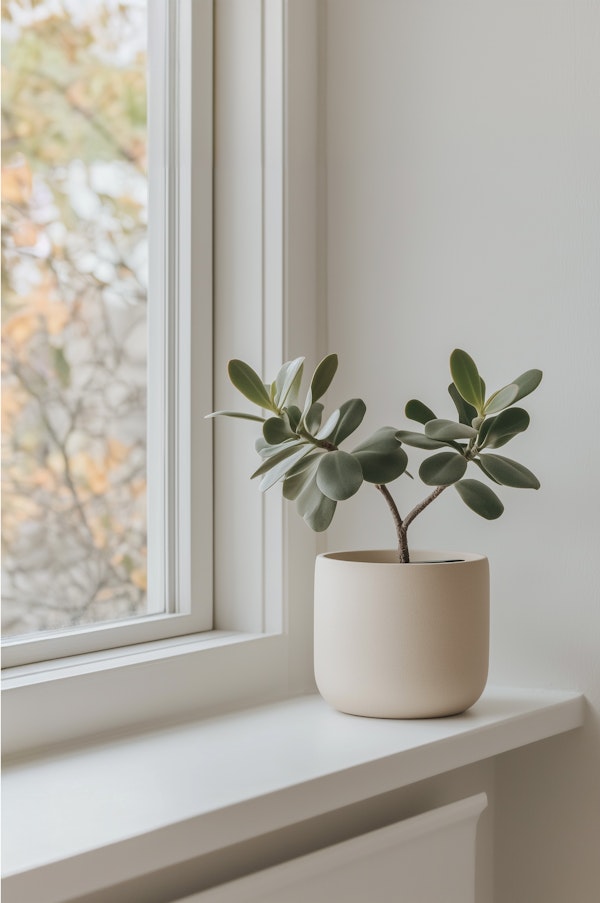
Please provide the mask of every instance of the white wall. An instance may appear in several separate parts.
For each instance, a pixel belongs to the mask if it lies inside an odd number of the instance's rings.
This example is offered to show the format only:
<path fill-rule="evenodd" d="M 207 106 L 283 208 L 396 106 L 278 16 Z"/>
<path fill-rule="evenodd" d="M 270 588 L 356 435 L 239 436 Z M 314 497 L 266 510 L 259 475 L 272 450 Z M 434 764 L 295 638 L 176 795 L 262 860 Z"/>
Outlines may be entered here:
<path fill-rule="evenodd" d="M 496 903 L 594 903 L 600 886 L 600 632 L 598 530 L 600 420 L 598 398 L 600 314 L 600 3 L 588 0 L 327 0 L 323 35 L 327 87 L 322 114 L 326 133 L 328 346 L 342 356 L 335 401 L 360 394 L 369 405 L 365 430 L 385 424 L 404 425 L 404 401 L 416 395 L 445 417 L 453 412 L 447 393 L 449 352 L 458 345 L 473 354 L 490 386 L 498 387 L 532 366 L 545 370 L 543 386 L 523 404 L 533 416 L 530 431 L 504 450 L 535 470 L 543 483 L 540 492 L 505 489 L 502 519 L 488 524 L 467 510 L 451 489 L 413 526 L 412 544 L 483 551 L 491 557 L 493 606 L 491 680 L 500 683 L 582 689 L 590 701 L 588 725 L 583 732 L 500 758 L 496 770 Z M 391 522 L 378 494 L 366 488 L 339 513 L 329 535 L 329 548 L 393 545 Z M 423 494 L 421 484 L 402 478 L 394 488 L 403 510 Z"/>

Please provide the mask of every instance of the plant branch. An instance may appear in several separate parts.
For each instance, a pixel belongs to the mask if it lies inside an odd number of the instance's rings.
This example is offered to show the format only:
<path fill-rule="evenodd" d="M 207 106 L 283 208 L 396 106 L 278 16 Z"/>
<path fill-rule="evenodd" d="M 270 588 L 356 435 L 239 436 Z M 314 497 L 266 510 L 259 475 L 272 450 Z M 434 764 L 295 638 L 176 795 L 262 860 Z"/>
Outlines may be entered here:
<path fill-rule="evenodd" d="M 406 530 L 396 504 L 390 492 L 385 484 L 375 484 L 375 488 L 382 494 L 390 510 L 395 526 L 398 539 L 398 552 L 399 560 L 404 563 L 409 563 L 409 552 L 407 544 Z"/>
<path fill-rule="evenodd" d="M 446 486 L 439 486 L 434 489 L 433 492 L 412 509 L 404 519 L 400 516 L 398 509 L 394 500 L 385 484 L 374 484 L 384 497 L 392 515 L 398 539 L 398 558 L 401 563 L 410 563 L 410 559 L 407 536 L 408 528 L 414 519 L 439 496 Z"/>
<path fill-rule="evenodd" d="M 445 485 L 443 486 L 437 486 L 429 496 L 428 496 L 411 510 L 404 520 L 403 529 L 407 530 L 409 526 L 416 517 L 444 491 L 448 487 Z"/>
<path fill-rule="evenodd" d="M 320 448 L 330 452 L 338 450 L 338 446 L 326 440 L 319 440 L 306 429 L 300 429 L 294 433 L 298 438 L 309 442 L 317 448 Z"/>

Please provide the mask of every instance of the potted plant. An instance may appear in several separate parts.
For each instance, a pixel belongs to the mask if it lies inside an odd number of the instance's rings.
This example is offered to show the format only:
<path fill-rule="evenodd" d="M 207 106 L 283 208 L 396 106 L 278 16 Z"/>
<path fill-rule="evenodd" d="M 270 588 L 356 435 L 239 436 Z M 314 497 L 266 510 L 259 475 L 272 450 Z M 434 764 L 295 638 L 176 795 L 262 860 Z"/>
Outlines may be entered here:
<path fill-rule="evenodd" d="M 315 369 L 302 406 L 298 404 L 304 361 L 301 357 L 283 364 L 274 381 L 266 384 L 248 364 L 233 359 L 227 367 L 232 384 L 261 411 L 257 414 L 222 410 L 208 416 L 242 417 L 262 424 L 256 448 L 262 462 L 251 477 L 260 479 L 261 492 L 281 482 L 285 498 L 293 501 L 308 526 L 319 533 L 329 526 L 339 503 L 351 497 L 366 483 L 373 485 L 385 502 L 396 530 L 395 550 L 328 553 L 317 557 L 315 577 L 315 677 L 321 695 L 336 708 L 352 714 L 400 718 L 433 717 L 461 713 L 479 698 L 487 681 L 489 636 L 489 571 L 486 556 L 470 553 L 409 551 L 408 530 L 413 521 L 451 485 L 469 509 L 486 519 L 496 519 L 504 510 L 500 498 L 488 483 L 464 475 L 470 467 L 498 486 L 538 489 L 539 479 L 523 465 L 495 451 L 529 427 L 529 414 L 516 404 L 540 384 L 542 371 L 531 369 L 489 396 L 474 360 L 460 348 L 450 355 L 450 395 L 458 415 L 453 420 L 440 418 L 425 404 L 413 398 L 406 404 L 405 415 L 422 426 L 421 432 L 383 426 L 350 450 L 341 447 L 362 423 L 367 408 L 362 398 L 349 399 L 326 418 L 321 400 L 333 380 L 339 362 L 335 354 L 328 355 Z M 421 502 L 402 516 L 388 485 L 409 471 L 405 445 L 432 452 L 422 461 L 417 474 L 429 490 Z"/>

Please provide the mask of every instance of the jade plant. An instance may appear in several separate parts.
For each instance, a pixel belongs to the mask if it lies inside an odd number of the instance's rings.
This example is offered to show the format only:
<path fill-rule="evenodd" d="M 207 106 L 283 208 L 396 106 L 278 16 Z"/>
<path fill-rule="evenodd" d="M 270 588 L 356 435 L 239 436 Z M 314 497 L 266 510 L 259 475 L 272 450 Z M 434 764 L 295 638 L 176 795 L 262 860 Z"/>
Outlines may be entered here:
<path fill-rule="evenodd" d="M 514 405 L 538 387 L 543 372 L 530 369 L 486 398 L 486 386 L 473 359 L 464 351 L 456 348 L 449 357 L 452 381 L 447 389 L 456 408 L 457 420 L 439 418 L 425 403 L 412 398 L 405 406 L 406 417 L 422 425 L 424 431 L 399 430 L 390 426 L 382 427 L 348 451 L 340 446 L 360 427 L 367 409 L 363 399 L 351 398 L 325 418 L 321 401 L 336 373 L 338 362 L 336 354 L 327 355 L 315 369 L 303 405 L 298 404 L 305 358 L 299 357 L 282 365 L 274 381 L 266 384 L 248 364 L 234 359 L 228 365 L 229 378 L 237 390 L 262 411 L 258 414 L 221 410 L 207 416 L 226 416 L 259 422 L 263 428 L 255 447 L 262 461 L 251 477 L 260 479 L 261 492 L 281 481 L 285 499 L 294 500 L 298 511 L 310 528 L 320 533 L 330 525 L 338 503 L 352 497 L 366 481 L 380 491 L 392 515 L 397 537 L 399 562 L 406 563 L 410 561 L 407 533 L 410 524 L 447 488 L 453 485 L 463 502 L 481 517 L 491 520 L 500 516 L 505 508 L 492 488 L 478 479 L 463 478 L 470 464 L 494 484 L 518 488 L 539 489 L 539 479 L 523 465 L 494 451 L 528 428 L 531 419 L 524 409 Z M 419 466 L 419 478 L 432 491 L 403 518 L 387 485 L 404 474 L 411 477 L 404 445 L 432 452 Z"/>

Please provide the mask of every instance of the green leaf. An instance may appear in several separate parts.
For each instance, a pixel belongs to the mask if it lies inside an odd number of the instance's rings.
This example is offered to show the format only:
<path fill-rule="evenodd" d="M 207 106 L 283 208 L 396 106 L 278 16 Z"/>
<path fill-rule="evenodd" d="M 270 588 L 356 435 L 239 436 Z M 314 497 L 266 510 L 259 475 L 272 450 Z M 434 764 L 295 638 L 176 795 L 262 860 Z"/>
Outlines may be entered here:
<path fill-rule="evenodd" d="M 336 354 L 331 354 L 324 358 L 318 365 L 312 378 L 310 387 L 313 403 L 324 395 L 332 381 L 338 366 L 338 358 Z"/>
<path fill-rule="evenodd" d="M 291 430 L 287 418 L 275 417 L 271 417 L 264 422 L 263 427 L 263 435 L 266 441 L 271 445 L 277 445 L 294 438 L 295 434 Z"/>
<path fill-rule="evenodd" d="M 259 376 L 249 365 L 242 361 L 236 359 L 229 361 L 228 368 L 229 377 L 233 385 L 250 401 L 262 408 L 272 410 L 272 403 L 266 388 Z"/>
<path fill-rule="evenodd" d="M 540 383 L 543 375 L 542 371 L 538 369 L 531 369 L 522 374 L 512 382 L 517 385 L 519 390 L 515 400 L 516 402 L 526 396 L 535 390 Z"/>
<path fill-rule="evenodd" d="M 321 455 L 320 452 L 308 455 L 290 469 L 285 478 L 283 484 L 283 494 L 286 499 L 291 500 L 295 500 L 310 481 L 314 479 L 319 459 Z"/>
<path fill-rule="evenodd" d="M 257 415 L 247 414 L 243 412 L 237 412 L 222 410 L 205 415 L 205 420 L 219 416 L 224 416 L 232 418 L 236 418 L 259 422 L 264 423 L 265 419 Z"/>
<path fill-rule="evenodd" d="M 315 437 L 317 439 L 321 441 L 329 438 L 337 426 L 340 419 L 341 410 L 336 409 L 330 416 L 325 423 L 319 430 Z"/>
<path fill-rule="evenodd" d="M 287 406 L 286 411 L 290 424 L 291 429 L 295 432 L 299 424 L 302 414 L 301 410 L 294 404 Z"/>
<path fill-rule="evenodd" d="M 309 471 L 305 471 L 292 477 L 285 477 L 282 486 L 282 491 L 284 498 L 290 501 L 295 500 L 311 478 L 311 475 Z"/>
<path fill-rule="evenodd" d="M 304 421 L 306 428 L 311 435 L 314 435 L 318 430 L 320 428 L 324 406 L 318 402 L 311 405 L 304 419 Z"/>
<path fill-rule="evenodd" d="M 337 503 L 327 497 L 318 489 L 314 475 L 300 493 L 296 502 L 298 511 L 310 528 L 317 532 L 321 532 L 329 526 L 334 515 Z"/>
<path fill-rule="evenodd" d="M 260 491 L 264 492 L 270 488 L 290 471 L 293 466 L 309 453 L 311 447 L 305 445 L 286 458 L 281 460 L 264 475 L 259 486 Z M 273 458 L 270 463 L 273 464 Z"/>
<path fill-rule="evenodd" d="M 423 461 L 419 469 L 419 475 L 422 481 L 428 485 L 437 486 L 449 485 L 461 479 L 465 472 L 467 467 L 467 461 L 462 455 L 452 452 L 441 452 L 430 457 Z"/>
<path fill-rule="evenodd" d="M 406 469 L 408 462 L 407 456 L 396 437 L 396 430 L 391 427 L 383 427 L 378 430 L 370 437 L 361 443 L 353 450 L 352 455 L 360 462 L 364 480 L 377 484 L 382 484 L 390 482 L 398 478 Z"/>
<path fill-rule="evenodd" d="M 464 400 L 476 408 L 477 412 L 481 413 L 483 405 L 485 389 L 475 363 L 471 357 L 464 351 L 460 349 L 455 349 L 450 356 L 450 369 L 453 381 L 459 393 Z"/>
<path fill-rule="evenodd" d="M 392 427 L 382 427 L 366 439 L 361 442 L 353 449 L 352 454 L 355 455 L 364 451 L 376 451 L 382 454 L 392 453 L 401 448 L 400 442 L 396 437 L 397 431 Z"/>
<path fill-rule="evenodd" d="M 431 409 L 417 399 L 410 399 L 405 406 L 405 416 L 409 419 L 413 420 L 422 424 L 426 423 L 430 420 L 436 419 L 436 416 Z"/>
<path fill-rule="evenodd" d="M 516 399 L 518 395 L 518 386 L 511 383 L 491 395 L 484 407 L 484 414 L 494 414 L 510 406 Z"/>
<path fill-rule="evenodd" d="M 256 438 L 255 443 L 255 449 L 259 454 L 263 455 L 267 455 L 272 446 L 269 445 L 261 434 L 261 435 Z"/>
<path fill-rule="evenodd" d="M 528 428 L 530 421 L 529 415 L 524 409 L 512 407 L 485 421 L 481 426 L 477 443 L 480 448 L 498 448 L 510 441 L 514 436 Z"/>
<path fill-rule="evenodd" d="M 291 362 L 284 362 L 281 366 L 277 374 L 276 378 L 271 384 L 271 389 L 270 394 L 273 401 L 275 402 L 280 394 L 283 387 L 289 366 Z"/>
<path fill-rule="evenodd" d="M 314 449 L 305 457 L 295 464 L 287 471 L 286 478 L 295 476 L 310 468 L 314 464 L 325 454 L 328 453 L 322 449 Z"/>
<path fill-rule="evenodd" d="M 256 450 L 264 460 L 270 459 L 276 455 L 279 455 L 283 447 L 287 448 L 289 443 L 284 444 L 278 444 L 272 445 L 267 442 L 262 435 L 256 439 L 255 444 Z M 297 440 L 296 445 L 301 441 Z"/>
<path fill-rule="evenodd" d="M 297 496 L 296 503 L 297 511 L 303 518 L 313 510 L 320 503 L 322 495 L 316 483 L 316 467 L 306 484 Z"/>
<path fill-rule="evenodd" d="M 304 520 L 311 529 L 316 532 L 323 532 L 328 528 L 334 515 L 337 506 L 336 502 L 321 494 L 319 502 L 315 508 L 314 508 L 304 516 Z"/>
<path fill-rule="evenodd" d="M 460 422 L 467 425 L 472 425 L 472 421 L 478 416 L 475 408 L 464 400 L 453 383 L 448 386 L 448 391 L 456 407 Z"/>
<path fill-rule="evenodd" d="M 311 409 L 313 403 L 311 391 L 309 387 L 306 397 L 300 420 L 297 429 L 300 430 L 304 426 L 309 413 Z"/>
<path fill-rule="evenodd" d="M 464 439 L 474 439 L 477 435 L 477 430 L 468 425 L 449 420 L 441 419 L 437 419 L 429 422 L 425 425 L 425 433 L 428 438 L 440 441 L 450 441 Z"/>
<path fill-rule="evenodd" d="M 279 409 L 283 407 L 288 400 L 291 404 L 295 402 L 302 377 L 304 360 L 302 356 L 283 365 L 279 372 L 276 381 L 277 390 L 275 396 L 275 404 Z"/>
<path fill-rule="evenodd" d="M 347 499 L 357 492 L 363 481 L 362 469 L 358 460 L 351 454 L 338 450 L 327 454 L 322 457 L 317 470 L 316 477 L 317 486 L 321 492 L 329 498 L 336 501 Z"/>
<path fill-rule="evenodd" d="M 298 398 L 303 375 L 303 363 L 298 369 L 292 382 L 288 393 L 284 396 L 286 405 L 295 404 Z"/>
<path fill-rule="evenodd" d="M 323 532 L 328 528 L 332 520 L 337 506 L 337 502 L 330 499 L 321 493 L 319 500 L 315 507 L 304 515 L 304 520 L 311 529 L 316 532 Z"/>
<path fill-rule="evenodd" d="M 446 443 L 428 438 L 428 437 L 423 434 L 410 431 L 399 430 L 401 431 L 396 431 L 396 437 L 404 443 L 410 446 L 428 450 L 440 449 L 444 447 Z"/>
<path fill-rule="evenodd" d="M 285 362 L 280 368 L 275 380 L 271 385 L 270 395 L 274 406 L 279 408 L 279 397 L 281 394 L 287 373 L 291 362 Z"/>
<path fill-rule="evenodd" d="M 340 417 L 337 425 L 329 440 L 332 444 L 339 445 L 359 427 L 366 413 L 366 405 L 362 399 L 356 398 L 344 402 L 340 407 Z"/>
<path fill-rule="evenodd" d="M 269 448 L 263 450 L 261 453 L 264 459 L 259 468 L 251 475 L 251 479 L 261 476 L 275 466 L 291 456 L 301 447 L 308 452 L 311 448 L 308 444 L 300 440 L 291 441 L 280 446 L 275 446 L 273 451 Z"/>
<path fill-rule="evenodd" d="M 474 458 L 473 462 L 481 471 L 487 478 L 491 480 L 498 485 L 501 485 L 500 482 L 490 475 L 484 468 L 478 458 Z"/>
<path fill-rule="evenodd" d="M 491 520 L 498 518 L 504 512 L 504 507 L 501 501 L 491 488 L 477 480 L 471 479 L 465 479 L 453 485 L 466 505 L 477 514 L 486 519 Z"/>
<path fill-rule="evenodd" d="M 524 466 L 513 460 L 500 455 L 490 454 L 480 454 L 479 460 L 485 472 L 500 484 L 516 488 L 523 488 L 540 489 L 540 484 L 538 478 L 529 470 Z"/>

